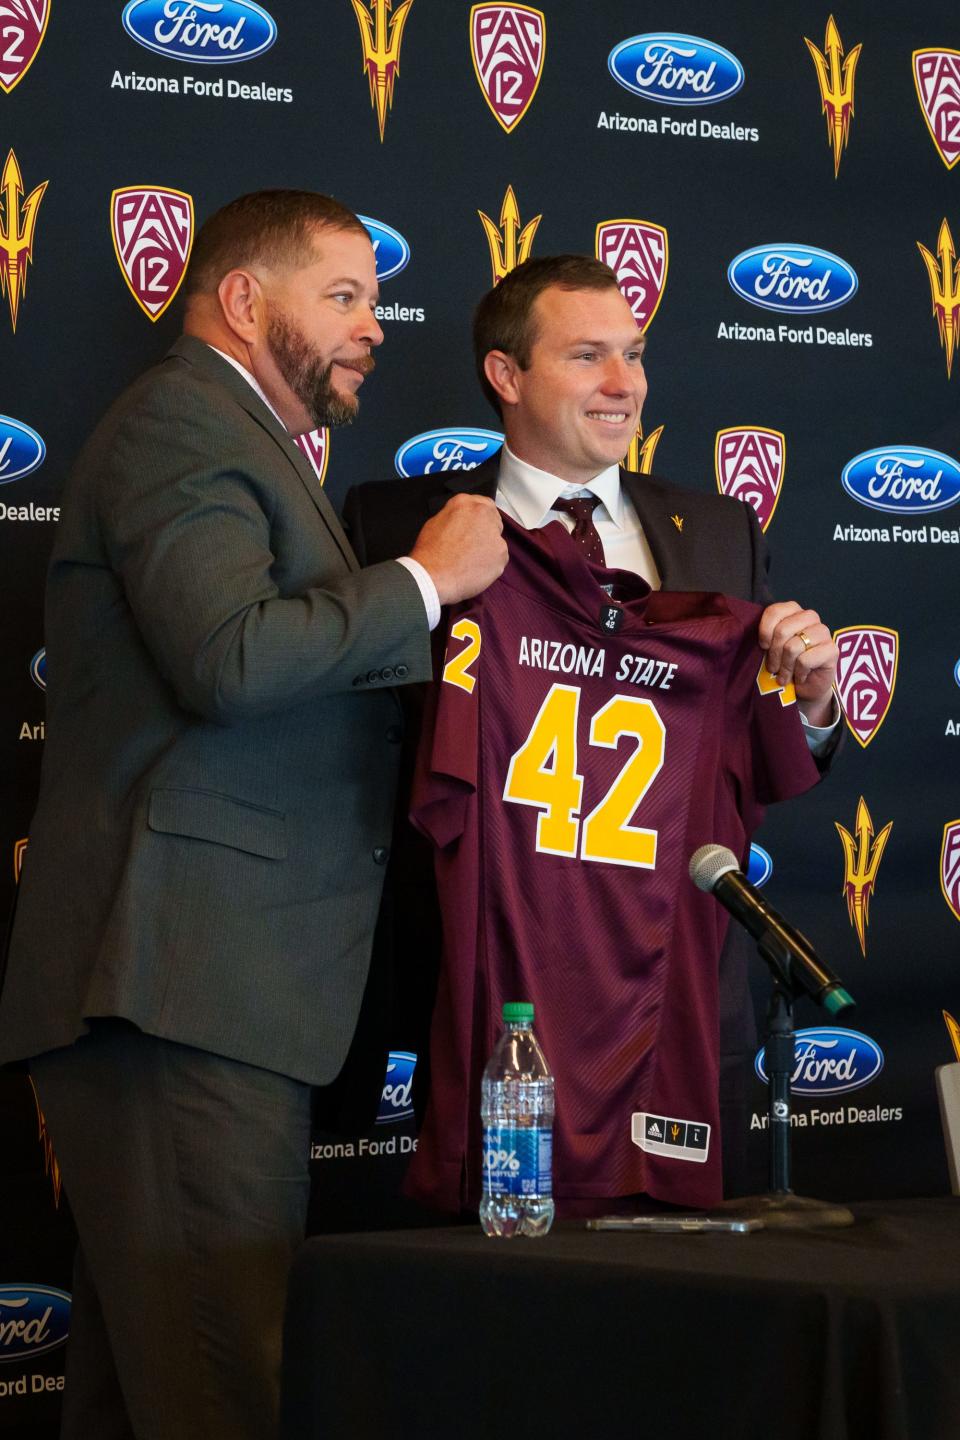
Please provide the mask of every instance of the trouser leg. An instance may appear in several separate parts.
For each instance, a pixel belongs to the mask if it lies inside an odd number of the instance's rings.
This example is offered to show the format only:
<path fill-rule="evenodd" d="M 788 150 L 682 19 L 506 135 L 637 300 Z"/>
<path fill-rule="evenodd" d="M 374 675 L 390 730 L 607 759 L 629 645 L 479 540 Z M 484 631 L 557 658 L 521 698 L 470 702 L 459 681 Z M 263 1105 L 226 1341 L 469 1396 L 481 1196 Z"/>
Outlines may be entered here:
<path fill-rule="evenodd" d="M 61 1167 L 135 1440 L 273 1440 L 276 1431 L 283 1308 L 290 1260 L 303 1235 L 308 1199 L 309 1087 L 281 1076 L 143 1034 L 122 1022 L 99 1022 L 91 1035 L 65 1050 L 39 1057 L 31 1066 Z M 70 1440 L 89 1440 L 100 1432 L 89 1418 L 84 1431 L 64 1432 Z"/>

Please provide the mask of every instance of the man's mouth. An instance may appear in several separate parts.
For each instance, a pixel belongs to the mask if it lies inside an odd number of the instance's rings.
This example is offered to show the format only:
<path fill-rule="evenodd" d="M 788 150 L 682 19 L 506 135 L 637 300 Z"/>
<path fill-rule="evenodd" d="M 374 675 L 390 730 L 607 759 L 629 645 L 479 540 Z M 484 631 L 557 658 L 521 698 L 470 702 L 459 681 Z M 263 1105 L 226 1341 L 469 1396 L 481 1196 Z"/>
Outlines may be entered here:
<path fill-rule="evenodd" d="M 341 368 L 354 371 L 362 377 L 367 375 L 372 372 L 375 367 L 375 359 L 370 355 L 365 356 L 359 356 L 352 360 L 348 361 L 343 360 L 334 362 Z"/>
<path fill-rule="evenodd" d="M 622 411 L 618 412 L 587 411 L 587 418 L 593 420 L 598 420 L 606 424 L 615 425 L 623 424 L 627 419 L 627 413 Z"/>

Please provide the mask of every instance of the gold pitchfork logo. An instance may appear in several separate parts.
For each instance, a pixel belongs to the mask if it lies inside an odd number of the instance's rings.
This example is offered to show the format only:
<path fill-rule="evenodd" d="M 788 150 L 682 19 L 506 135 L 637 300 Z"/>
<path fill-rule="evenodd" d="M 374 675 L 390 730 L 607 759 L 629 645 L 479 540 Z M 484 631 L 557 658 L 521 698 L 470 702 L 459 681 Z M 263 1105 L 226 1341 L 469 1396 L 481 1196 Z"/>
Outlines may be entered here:
<path fill-rule="evenodd" d="M 377 113 L 380 138 L 383 143 L 387 113 L 392 106 L 395 81 L 399 71 L 400 51 L 404 28 L 413 0 L 404 0 L 391 16 L 393 0 L 370 0 L 370 8 L 360 0 L 351 0 L 360 30 L 363 52 L 363 68 L 367 71 L 372 105 Z"/>
<path fill-rule="evenodd" d="M 850 922 L 857 934 L 862 954 L 866 957 L 866 935 L 869 919 L 869 904 L 876 882 L 877 871 L 894 822 L 888 822 L 876 837 L 871 816 L 865 801 L 861 795 L 857 808 L 855 826 L 856 837 L 838 822 L 834 822 L 843 846 L 845 866 L 843 892 L 846 897 Z"/>
<path fill-rule="evenodd" d="M 808 37 L 804 38 L 816 69 L 823 111 L 827 124 L 828 143 L 832 145 L 836 178 L 838 174 L 841 155 L 849 140 L 850 121 L 854 113 L 854 80 L 856 67 L 862 47 L 859 43 L 845 57 L 838 29 L 831 14 L 827 23 L 823 53 Z"/>
<path fill-rule="evenodd" d="M 48 183 L 44 181 L 35 188 L 21 205 L 20 198 L 23 194 L 22 176 L 14 151 L 10 149 L 0 179 L 0 194 L 3 212 L 0 230 L 0 295 L 7 295 L 12 326 L 15 333 L 20 303 L 25 292 L 27 267 L 33 258 L 34 235 L 38 210 Z"/>
<path fill-rule="evenodd" d="M 928 273 L 930 283 L 933 312 L 938 324 L 941 345 L 945 349 L 947 373 L 950 378 L 954 351 L 960 331 L 960 260 L 957 259 L 950 227 L 945 217 L 940 228 L 937 245 L 939 261 L 921 241 L 917 243 Z"/>
<path fill-rule="evenodd" d="M 512 186 L 508 185 L 501 208 L 499 228 L 483 211 L 478 212 L 489 245 L 494 285 L 498 284 L 511 271 L 529 258 L 534 237 L 543 215 L 537 215 L 521 229 L 519 208 Z"/>

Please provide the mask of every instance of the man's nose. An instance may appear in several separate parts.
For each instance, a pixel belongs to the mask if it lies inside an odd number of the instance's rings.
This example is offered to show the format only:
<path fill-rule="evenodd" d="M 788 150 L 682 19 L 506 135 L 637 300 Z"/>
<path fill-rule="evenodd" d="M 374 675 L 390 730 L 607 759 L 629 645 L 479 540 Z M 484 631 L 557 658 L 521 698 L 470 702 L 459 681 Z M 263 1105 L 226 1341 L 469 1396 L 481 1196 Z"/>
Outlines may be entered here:
<path fill-rule="evenodd" d="M 365 316 L 361 317 L 355 338 L 358 342 L 375 347 L 380 345 L 384 339 L 384 333 L 377 319 L 373 310 L 368 310 Z"/>

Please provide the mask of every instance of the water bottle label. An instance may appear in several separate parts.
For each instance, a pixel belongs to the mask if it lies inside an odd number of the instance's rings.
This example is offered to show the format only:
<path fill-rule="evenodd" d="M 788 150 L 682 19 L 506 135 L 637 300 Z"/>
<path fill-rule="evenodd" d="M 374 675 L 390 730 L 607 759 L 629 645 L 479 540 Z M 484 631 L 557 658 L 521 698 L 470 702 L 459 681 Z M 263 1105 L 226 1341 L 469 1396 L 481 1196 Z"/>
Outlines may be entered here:
<path fill-rule="evenodd" d="M 551 1129 L 529 1128 L 487 1127 L 484 1131 L 484 1188 L 488 1194 L 536 1197 L 548 1197 L 552 1195 L 552 1133 Z"/>

